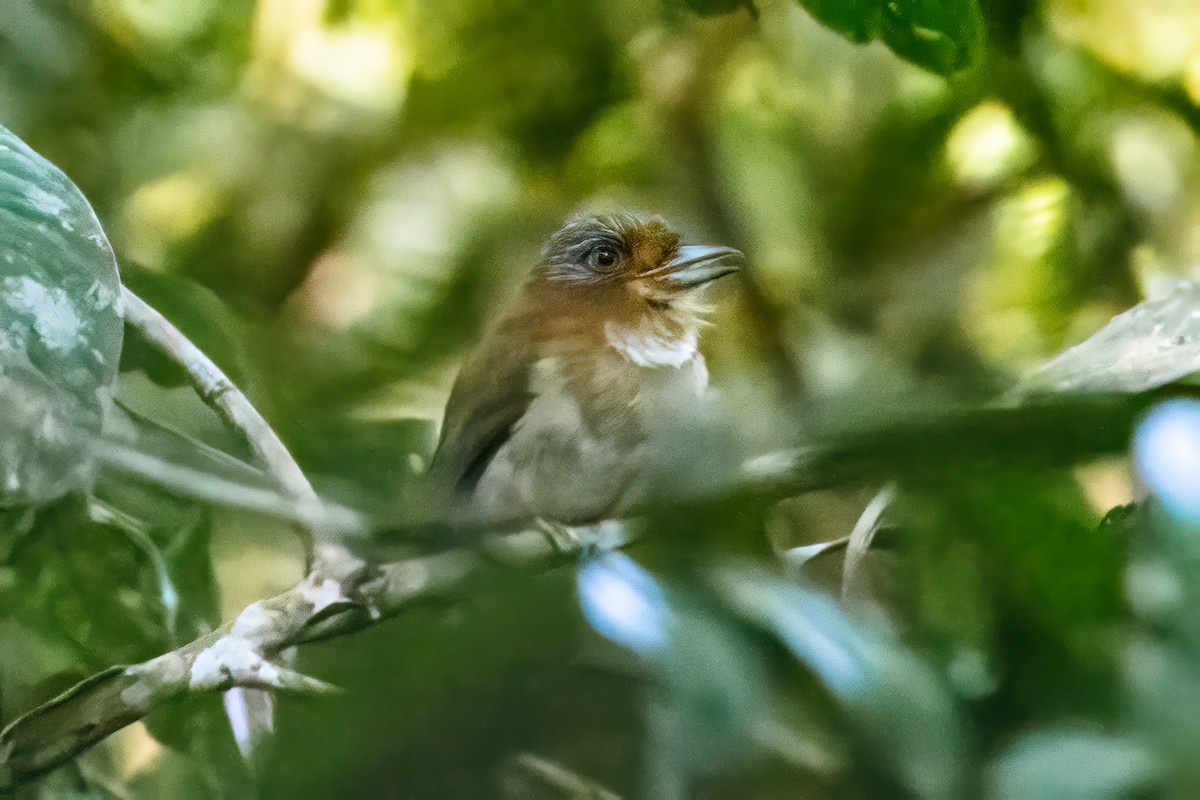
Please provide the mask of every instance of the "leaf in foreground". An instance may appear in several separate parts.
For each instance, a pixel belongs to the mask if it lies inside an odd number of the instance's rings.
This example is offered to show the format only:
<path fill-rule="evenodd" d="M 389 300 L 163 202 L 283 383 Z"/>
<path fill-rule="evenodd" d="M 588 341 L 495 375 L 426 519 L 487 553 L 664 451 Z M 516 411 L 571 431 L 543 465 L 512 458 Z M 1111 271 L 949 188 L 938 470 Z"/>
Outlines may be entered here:
<path fill-rule="evenodd" d="M 0 506 L 44 504 L 86 484 L 90 467 L 90 441 L 100 433 L 111 399 L 123 337 L 119 279 L 114 255 L 96 216 L 81 192 L 65 175 L 9 131 L 0 126 L 0 403 L 8 410 L 0 427 Z"/>
<path fill-rule="evenodd" d="M 1022 389 L 1023 393 L 1052 392 L 1112 392 L 1137 393 L 1168 385 L 1200 370 L 1200 285 L 1182 281 L 1163 297 L 1147 300 L 1116 316 L 1098 332 L 1081 343 L 1059 354 L 1035 373 Z"/>

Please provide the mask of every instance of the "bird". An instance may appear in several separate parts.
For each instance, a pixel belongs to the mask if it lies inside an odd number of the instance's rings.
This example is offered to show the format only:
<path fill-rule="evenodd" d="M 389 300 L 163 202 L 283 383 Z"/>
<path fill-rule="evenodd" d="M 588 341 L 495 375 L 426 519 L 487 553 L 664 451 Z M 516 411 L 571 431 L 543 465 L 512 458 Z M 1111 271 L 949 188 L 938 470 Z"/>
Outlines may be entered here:
<path fill-rule="evenodd" d="M 470 352 L 452 388 L 427 478 L 435 494 L 465 520 L 538 520 L 579 527 L 622 517 L 647 499 L 653 483 L 653 432 L 677 415 L 693 412 L 707 391 L 709 373 L 697 343 L 710 309 L 703 292 L 713 281 L 737 271 L 743 254 L 732 247 L 683 244 L 681 236 L 662 217 L 623 213 L 577 214 L 549 236 L 513 303 Z"/>

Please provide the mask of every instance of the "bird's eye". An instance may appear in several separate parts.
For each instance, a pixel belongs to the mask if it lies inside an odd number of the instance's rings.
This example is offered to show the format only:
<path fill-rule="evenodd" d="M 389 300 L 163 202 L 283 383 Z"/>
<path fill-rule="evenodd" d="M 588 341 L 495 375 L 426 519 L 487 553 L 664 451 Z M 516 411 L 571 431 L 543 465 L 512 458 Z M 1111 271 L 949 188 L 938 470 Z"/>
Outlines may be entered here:
<path fill-rule="evenodd" d="M 594 265 L 601 269 L 609 269 L 616 265 L 618 258 L 618 254 L 615 248 L 605 245 L 601 245 L 594 250 L 591 255 L 591 259 Z"/>

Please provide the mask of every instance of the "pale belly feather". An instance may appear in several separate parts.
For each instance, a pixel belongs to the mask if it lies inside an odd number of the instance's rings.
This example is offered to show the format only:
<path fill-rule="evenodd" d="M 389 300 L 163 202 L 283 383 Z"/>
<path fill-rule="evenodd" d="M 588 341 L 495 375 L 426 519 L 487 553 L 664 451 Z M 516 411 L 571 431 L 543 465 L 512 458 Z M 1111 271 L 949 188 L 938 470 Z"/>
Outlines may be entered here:
<path fill-rule="evenodd" d="M 697 353 L 679 365 L 650 367 L 631 366 L 638 391 L 619 405 L 592 404 L 586 413 L 561 371 L 561 364 L 555 357 L 542 358 L 536 366 L 533 383 L 534 397 L 529 408 L 482 475 L 472 498 L 472 512 L 491 518 L 537 517 L 542 519 L 581 524 L 622 515 L 642 500 L 648 484 L 646 478 L 648 431 L 654 428 L 654 415 L 675 412 L 680 404 L 697 403 L 708 378 L 702 357 Z"/>

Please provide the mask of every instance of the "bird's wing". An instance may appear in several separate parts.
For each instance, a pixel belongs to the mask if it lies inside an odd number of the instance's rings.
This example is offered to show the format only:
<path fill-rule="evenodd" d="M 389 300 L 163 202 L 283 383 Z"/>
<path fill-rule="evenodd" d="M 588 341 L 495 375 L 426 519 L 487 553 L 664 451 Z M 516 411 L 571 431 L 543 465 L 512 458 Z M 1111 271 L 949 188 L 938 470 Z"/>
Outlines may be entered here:
<path fill-rule="evenodd" d="M 448 402 L 439 442 L 430 467 L 429 480 L 436 490 L 457 497 L 469 496 L 493 458 L 510 436 L 514 426 L 525 413 L 533 399 L 530 389 L 530 376 L 535 357 L 534 343 L 523 326 L 515 320 L 492 331 L 466 361 L 454 385 Z"/>

